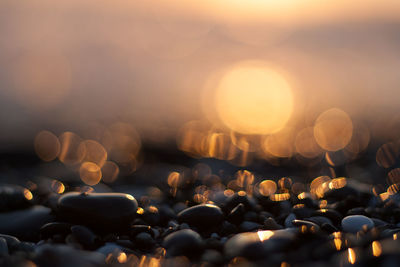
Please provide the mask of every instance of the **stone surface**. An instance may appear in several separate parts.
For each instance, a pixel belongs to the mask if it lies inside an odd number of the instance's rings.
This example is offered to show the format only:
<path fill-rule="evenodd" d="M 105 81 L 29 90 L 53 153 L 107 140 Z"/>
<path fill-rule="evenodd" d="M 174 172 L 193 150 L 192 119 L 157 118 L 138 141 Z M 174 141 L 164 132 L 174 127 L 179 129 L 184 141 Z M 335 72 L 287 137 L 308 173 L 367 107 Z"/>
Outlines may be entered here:
<path fill-rule="evenodd" d="M 369 218 L 365 216 L 361 215 L 350 215 L 352 216 L 347 216 L 342 220 L 341 225 L 344 232 L 356 233 L 359 231 L 363 230 L 364 226 L 368 229 L 370 229 L 374 227 L 374 222 Z"/>
<path fill-rule="evenodd" d="M 218 226 L 223 220 L 224 216 L 221 210 L 218 206 L 209 204 L 200 204 L 202 205 L 197 205 L 186 209 L 182 211 L 178 214 L 178 221 L 192 225 L 202 229 L 212 227 Z"/>
<path fill-rule="evenodd" d="M 135 217 L 138 206 L 137 202 L 131 195 L 120 193 L 67 193 L 60 198 L 58 202 L 58 216 L 63 219 L 75 223 L 88 225 L 96 229 L 123 230 L 120 228 L 124 228 L 128 227 Z"/>
<path fill-rule="evenodd" d="M 163 247 L 167 250 L 167 254 L 170 256 L 177 256 L 181 255 L 190 256 L 196 255 L 201 253 L 203 248 L 203 242 L 201 236 L 196 232 L 192 230 L 188 229 L 183 229 L 185 230 L 180 230 L 170 234 L 164 239 L 163 243 Z"/>

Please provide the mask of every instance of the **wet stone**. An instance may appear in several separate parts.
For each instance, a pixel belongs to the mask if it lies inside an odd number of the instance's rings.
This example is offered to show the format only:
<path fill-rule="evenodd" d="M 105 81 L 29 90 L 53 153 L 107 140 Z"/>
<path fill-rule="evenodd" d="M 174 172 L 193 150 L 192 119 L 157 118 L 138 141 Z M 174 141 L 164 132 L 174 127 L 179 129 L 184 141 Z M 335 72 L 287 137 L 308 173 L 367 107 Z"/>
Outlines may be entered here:
<path fill-rule="evenodd" d="M 368 230 L 374 227 L 374 222 L 369 218 L 365 216 L 361 215 L 352 215 L 350 216 L 346 216 L 342 221 L 341 225 L 344 232 L 356 233 L 362 230 L 366 227 L 367 229 Z"/>
<path fill-rule="evenodd" d="M 181 256 L 179 255 L 192 256 L 197 255 L 201 253 L 203 245 L 202 239 L 200 235 L 194 231 L 189 229 L 183 229 L 185 230 L 180 230 L 170 234 L 165 238 L 163 242 L 163 246 L 167 251 L 167 256 Z"/>
<path fill-rule="evenodd" d="M 201 229 L 207 229 L 211 227 L 216 227 L 222 222 L 224 217 L 221 209 L 217 206 L 209 204 L 201 204 L 186 209 L 178 214 L 178 221 L 182 223 L 187 223 L 191 225 L 195 226 Z"/>
<path fill-rule="evenodd" d="M 131 195 L 120 193 L 66 193 L 58 200 L 58 216 L 65 220 L 75 223 L 87 225 L 96 229 L 107 230 L 122 230 L 128 227 L 135 217 L 138 206 L 136 200 Z"/>
<path fill-rule="evenodd" d="M 316 211 L 312 214 L 315 216 L 320 216 L 325 217 L 329 219 L 336 225 L 338 225 L 341 221 L 343 217 L 340 213 L 333 209 L 321 209 Z"/>

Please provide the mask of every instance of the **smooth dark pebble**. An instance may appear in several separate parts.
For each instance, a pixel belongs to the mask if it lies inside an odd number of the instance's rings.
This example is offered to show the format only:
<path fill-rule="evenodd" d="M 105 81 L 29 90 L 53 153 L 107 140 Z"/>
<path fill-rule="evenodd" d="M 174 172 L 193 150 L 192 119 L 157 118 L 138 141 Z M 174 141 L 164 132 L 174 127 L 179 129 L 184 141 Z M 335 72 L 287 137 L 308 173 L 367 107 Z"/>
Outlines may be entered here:
<path fill-rule="evenodd" d="M 134 239 L 134 244 L 140 249 L 146 249 L 144 250 L 151 249 L 155 244 L 155 242 L 150 234 L 145 232 L 140 232 L 142 233 L 137 234 Z"/>
<path fill-rule="evenodd" d="M 347 216 L 343 219 L 341 223 L 342 229 L 345 232 L 356 233 L 362 230 L 366 225 L 367 230 L 368 230 L 374 227 L 374 222 L 369 218 L 365 216 L 361 215 L 350 215 L 352 216 Z"/>
<path fill-rule="evenodd" d="M 71 222 L 81 224 L 88 225 L 93 228 L 105 230 L 121 230 L 124 228 L 128 227 L 135 217 L 138 206 L 136 200 L 131 195 L 120 193 L 78 193 L 74 192 L 65 194 L 58 200 L 58 215 L 62 218 Z"/>
<path fill-rule="evenodd" d="M 9 252 L 7 242 L 5 238 L 1 237 L 0 238 L 0 257 L 4 257 L 8 255 Z"/>
<path fill-rule="evenodd" d="M 203 242 L 201 236 L 197 233 L 192 230 L 188 229 L 183 229 L 185 230 L 180 230 L 170 234 L 166 237 L 163 242 L 163 246 L 167 251 L 167 256 L 178 256 L 182 255 L 189 256 L 201 254 L 202 250 Z"/>
<path fill-rule="evenodd" d="M 187 223 L 197 227 L 203 229 L 213 228 L 219 225 L 223 220 L 224 216 L 221 210 L 218 206 L 210 204 L 201 204 L 186 209 L 182 211 L 178 215 L 178 221 L 182 223 Z"/>

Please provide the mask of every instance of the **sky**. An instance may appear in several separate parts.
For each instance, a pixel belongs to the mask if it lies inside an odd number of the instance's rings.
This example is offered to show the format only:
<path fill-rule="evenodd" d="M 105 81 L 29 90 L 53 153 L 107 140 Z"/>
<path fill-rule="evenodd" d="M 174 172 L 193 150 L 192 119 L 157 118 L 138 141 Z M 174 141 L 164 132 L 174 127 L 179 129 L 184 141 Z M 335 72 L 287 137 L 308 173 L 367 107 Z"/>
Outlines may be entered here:
<path fill-rule="evenodd" d="M 378 1 L 346 1 L 286 0 L 282 1 L 260 0 L 181 1 L 173 0 L 128 1 L 48 0 L 26 1 L 1 0 L 0 6 L 0 145 L 4 150 L 29 143 L 39 130 L 48 129 L 56 133 L 79 128 L 92 122 L 109 123 L 116 121 L 130 121 L 144 137 L 152 141 L 173 138 L 176 129 L 188 121 L 213 119 L 209 111 L 215 109 L 211 93 L 216 90 L 218 77 L 227 69 L 244 61 L 261 61 L 284 76 L 292 88 L 293 98 L 293 111 L 289 122 L 310 125 L 322 111 L 335 107 L 379 130 L 398 121 L 400 92 L 400 3 L 394 0 Z"/>

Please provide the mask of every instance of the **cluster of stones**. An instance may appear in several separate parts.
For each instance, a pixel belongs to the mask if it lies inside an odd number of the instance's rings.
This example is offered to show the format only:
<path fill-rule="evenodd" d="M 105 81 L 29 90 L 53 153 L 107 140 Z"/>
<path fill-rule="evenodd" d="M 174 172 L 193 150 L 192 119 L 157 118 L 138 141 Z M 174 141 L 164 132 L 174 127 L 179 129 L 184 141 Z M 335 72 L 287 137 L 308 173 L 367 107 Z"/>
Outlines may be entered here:
<path fill-rule="evenodd" d="M 90 193 L 70 192 L 59 195 L 39 188 L 31 192 L 23 187 L 3 184 L 0 188 L 0 266 L 7 266 L 134 266 L 144 264 L 146 257 L 152 259 L 153 266 L 193 265 L 216 266 L 231 264 L 258 266 L 309 266 L 313 264 L 320 266 L 371 266 L 397 266 L 400 262 L 400 239 L 396 237 L 400 229 L 400 198 L 395 194 L 384 201 L 367 190 L 349 185 L 325 192 L 323 199 L 327 205 L 321 210 L 318 199 L 305 192 L 301 198 L 291 193 L 290 198 L 277 202 L 256 192 L 252 196 L 240 191 L 231 195 L 219 194 L 207 204 L 197 204 L 174 197 L 166 193 L 156 201 L 137 201 L 132 195 L 124 193 Z M 189 188 L 186 193 L 193 193 Z"/>

